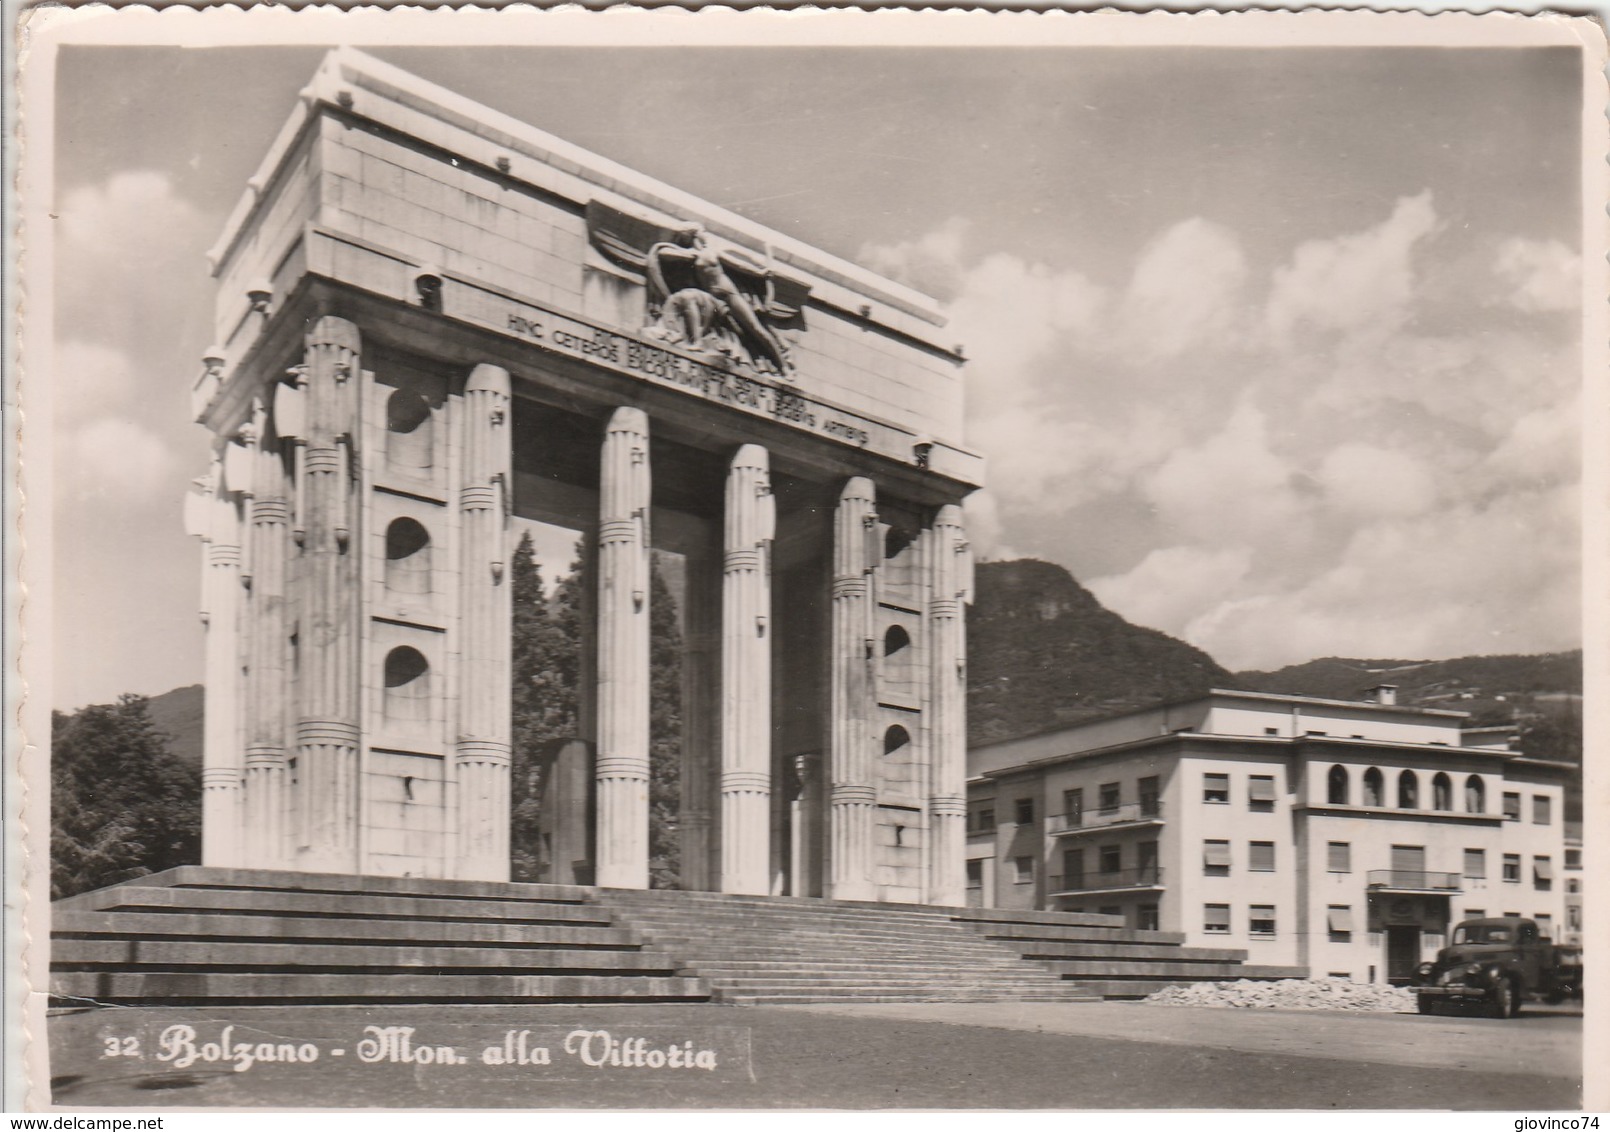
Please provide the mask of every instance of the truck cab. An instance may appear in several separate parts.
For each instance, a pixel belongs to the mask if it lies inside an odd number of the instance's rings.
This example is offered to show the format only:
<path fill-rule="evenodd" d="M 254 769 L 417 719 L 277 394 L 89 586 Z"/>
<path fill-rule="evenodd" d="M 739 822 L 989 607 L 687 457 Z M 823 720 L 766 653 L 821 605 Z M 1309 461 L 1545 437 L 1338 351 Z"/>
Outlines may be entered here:
<path fill-rule="evenodd" d="M 1515 1017 L 1525 999 L 1539 996 L 1555 1003 L 1571 992 L 1570 971 L 1581 969 L 1563 965 L 1554 944 L 1541 934 L 1535 920 L 1513 917 L 1466 920 L 1455 926 L 1449 945 L 1440 950 L 1434 962 L 1420 964 L 1413 987 L 1420 1013 L 1432 1013 L 1439 1002 L 1485 1005 L 1490 1013 L 1499 1018 Z"/>

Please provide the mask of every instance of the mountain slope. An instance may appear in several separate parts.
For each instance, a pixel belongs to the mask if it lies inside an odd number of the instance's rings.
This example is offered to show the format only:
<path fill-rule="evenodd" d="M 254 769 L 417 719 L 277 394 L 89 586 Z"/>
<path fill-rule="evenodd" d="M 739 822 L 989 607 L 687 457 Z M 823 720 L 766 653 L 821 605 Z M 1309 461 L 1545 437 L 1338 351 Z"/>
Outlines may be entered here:
<path fill-rule="evenodd" d="M 1031 559 L 978 564 L 975 599 L 968 613 L 969 743 L 992 741 L 1146 704 L 1196 695 L 1212 687 L 1241 687 L 1236 678 L 1204 652 L 1156 630 L 1135 626 L 1105 608 L 1061 566 Z"/>

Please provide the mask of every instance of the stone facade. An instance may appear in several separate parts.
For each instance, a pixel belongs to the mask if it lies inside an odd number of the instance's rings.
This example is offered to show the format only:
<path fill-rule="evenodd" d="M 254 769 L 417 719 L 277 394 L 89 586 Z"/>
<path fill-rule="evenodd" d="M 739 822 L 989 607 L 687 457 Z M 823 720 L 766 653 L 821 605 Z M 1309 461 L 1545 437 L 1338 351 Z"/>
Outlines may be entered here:
<path fill-rule="evenodd" d="M 511 521 L 521 517 L 571 528 L 583 538 L 587 600 L 580 733 L 548 759 L 551 879 L 633 889 L 648 886 L 650 557 L 660 551 L 682 556 L 681 882 L 685 888 L 958 904 L 963 896 L 965 609 L 972 565 L 957 504 L 981 481 L 981 460 L 961 446 L 961 361 L 931 300 L 345 48 L 326 56 L 213 250 L 217 338 L 194 389 L 193 411 L 214 436 L 215 462 L 195 486 L 186 520 L 202 541 L 208 631 L 205 863 L 333 872 L 502 880 L 509 874 Z"/>

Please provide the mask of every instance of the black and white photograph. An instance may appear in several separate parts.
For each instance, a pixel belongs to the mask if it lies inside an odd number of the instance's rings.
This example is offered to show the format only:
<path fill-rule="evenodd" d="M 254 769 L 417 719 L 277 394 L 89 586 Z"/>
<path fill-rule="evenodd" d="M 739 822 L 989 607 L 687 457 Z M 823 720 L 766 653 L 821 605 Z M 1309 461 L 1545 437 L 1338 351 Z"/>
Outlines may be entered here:
<path fill-rule="evenodd" d="M 1346 12 L 1179 14 L 942 11 L 301 10 L 35 9 L 21 19 L 19 375 L 10 387 L 13 760 L 7 974 L 28 1047 L 7 1092 L 17 1111 L 419 1110 L 1592 1112 L 1610 1101 L 1583 1048 L 1606 1028 L 1583 991 L 1608 919 L 1589 884 L 1607 797 L 1597 694 L 1605 679 L 1605 36 L 1588 17 Z"/>

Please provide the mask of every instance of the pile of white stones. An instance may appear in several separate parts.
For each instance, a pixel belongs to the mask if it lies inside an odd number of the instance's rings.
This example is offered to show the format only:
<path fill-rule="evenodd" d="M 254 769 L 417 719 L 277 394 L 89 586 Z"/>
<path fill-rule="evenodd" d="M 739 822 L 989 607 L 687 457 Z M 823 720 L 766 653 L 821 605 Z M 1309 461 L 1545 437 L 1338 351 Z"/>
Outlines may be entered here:
<path fill-rule="evenodd" d="M 1357 983 L 1337 978 L 1264 981 L 1201 982 L 1183 986 L 1169 986 L 1143 1000 L 1152 1004 L 1233 1008 L 1399 1012 L 1415 1012 L 1416 996 L 1405 988 Z"/>

